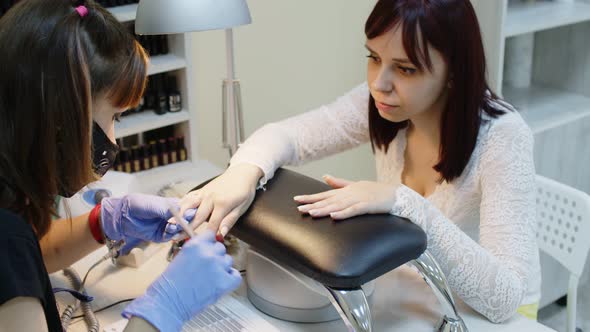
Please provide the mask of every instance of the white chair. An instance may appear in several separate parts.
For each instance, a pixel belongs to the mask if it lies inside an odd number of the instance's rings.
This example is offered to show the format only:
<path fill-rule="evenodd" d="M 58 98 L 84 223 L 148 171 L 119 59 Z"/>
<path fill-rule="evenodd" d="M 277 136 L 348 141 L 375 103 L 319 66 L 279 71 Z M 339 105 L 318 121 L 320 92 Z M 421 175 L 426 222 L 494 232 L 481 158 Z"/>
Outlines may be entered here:
<path fill-rule="evenodd" d="M 583 270 L 590 247 L 590 196 L 583 192 L 553 180 L 538 175 L 536 179 L 537 187 L 536 201 L 538 226 L 537 237 L 539 248 L 562 264 L 570 272 L 567 296 L 567 332 L 576 332 L 576 314 L 578 282 Z"/>

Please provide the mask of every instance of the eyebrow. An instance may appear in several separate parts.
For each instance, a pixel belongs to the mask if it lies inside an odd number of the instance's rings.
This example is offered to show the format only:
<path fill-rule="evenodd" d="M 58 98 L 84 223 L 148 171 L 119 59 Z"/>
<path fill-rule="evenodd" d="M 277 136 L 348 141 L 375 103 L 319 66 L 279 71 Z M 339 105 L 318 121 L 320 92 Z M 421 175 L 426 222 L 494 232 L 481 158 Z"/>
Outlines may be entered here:
<path fill-rule="evenodd" d="M 408 64 L 412 64 L 413 63 L 409 60 L 404 58 L 392 58 L 392 60 L 396 62 Z M 373 50 L 367 45 L 366 44 L 364 45 L 367 50 L 373 53 L 378 53 Z"/>

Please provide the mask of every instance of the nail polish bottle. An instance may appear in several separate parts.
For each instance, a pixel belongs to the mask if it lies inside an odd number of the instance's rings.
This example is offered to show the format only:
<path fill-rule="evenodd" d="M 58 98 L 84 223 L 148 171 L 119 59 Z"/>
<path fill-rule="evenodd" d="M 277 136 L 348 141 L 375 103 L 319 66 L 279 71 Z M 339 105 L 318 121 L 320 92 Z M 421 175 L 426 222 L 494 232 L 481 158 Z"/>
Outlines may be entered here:
<path fill-rule="evenodd" d="M 158 143 L 158 147 L 159 161 L 160 165 L 164 166 L 169 164 L 169 155 L 167 146 L 166 141 L 165 139 L 160 139 Z"/>
<path fill-rule="evenodd" d="M 114 170 L 120 172 L 124 171 L 123 170 L 123 166 L 121 162 L 121 156 L 120 152 L 118 153 L 117 153 L 114 165 L 113 166 Z"/>
<path fill-rule="evenodd" d="M 157 143 L 155 141 L 151 141 L 149 145 L 150 155 L 151 163 L 151 167 L 154 168 L 159 166 L 159 162 L 158 153 Z"/>
<path fill-rule="evenodd" d="M 144 102 L 143 109 L 146 110 L 150 110 L 155 111 L 156 107 L 156 97 L 154 87 L 154 77 L 152 77 L 151 79 L 150 77 L 144 96 Z"/>
<path fill-rule="evenodd" d="M 184 161 L 187 160 L 187 151 L 185 145 L 184 136 L 180 136 L 176 138 L 177 142 L 176 143 L 178 160 L 180 161 Z"/>
<path fill-rule="evenodd" d="M 120 155 L 122 166 L 122 171 L 127 173 L 131 173 L 132 171 L 131 167 L 131 163 L 129 159 L 129 150 L 124 148 L 122 148 L 119 153 L 120 153 Z"/>
<path fill-rule="evenodd" d="M 179 91 L 178 90 L 176 76 L 169 76 L 167 84 L 168 97 L 168 102 L 169 112 L 178 112 L 182 110 L 182 99 Z"/>
<path fill-rule="evenodd" d="M 152 168 L 151 163 L 150 152 L 149 145 L 144 144 L 141 148 L 142 154 L 142 168 L 143 170 L 147 170 Z"/>
<path fill-rule="evenodd" d="M 156 111 L 155 109 L 156 114 L 161 115 L 162 115 L 168 112 L 169 110 L 168 102 L 168 98 L 166 93 L 164 89 L 164 86 L 163 77 L 159 75 L 155 79 L 157 92 L 156 99 Z"/>
<path fill-rule="evenodd" d="M 139 146 L 135 145 L 134 147 L 133 145 L 131 152 L 131 156 L 132 172 L 139 172 L 143 169 L 141 169 L 141 164 L 140 159 L 141 161 Z"/>
<path fill-rule="evenodd" d="M 176 163 L 178 160 L 178 156 L 177 152 L 176 141 L 174 137 L 169 137 L 168 140 L 168 148 L 170 159 L 170 163 Z"/>

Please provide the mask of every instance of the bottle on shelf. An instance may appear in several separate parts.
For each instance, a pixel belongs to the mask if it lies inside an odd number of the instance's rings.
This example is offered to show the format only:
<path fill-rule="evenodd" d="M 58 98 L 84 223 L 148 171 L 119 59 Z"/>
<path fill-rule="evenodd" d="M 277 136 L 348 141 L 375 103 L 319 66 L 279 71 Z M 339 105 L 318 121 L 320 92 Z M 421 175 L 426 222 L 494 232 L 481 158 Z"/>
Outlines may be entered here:
<path fill-rule="evenodd" d="M 169 153 L 168 148 L 166 143 L 167 143 L 166 139 L 160 139 L 158 142 L 158 146 L 159 164 L 163 166 L 168 165 L 169 163 Z"/>
<path fill-rule="evenodd" d="M 156 99 L 156 104 L 155 113 L 159 115 L 163 115 L 169 111 L 168 98 L 164 86 L 163 78 L 161 75 L 157 75 L 154 79 L 156 86 L 156 92 L 157 90 Z"/>
<path fill-rule="evenodd" d="M 131 158 L 132 172 L 138 172 L 142 170 L 140 161 L 141 159 L 139 146 L 136 145 L 132 147 L 131 152 Z"/>
<path fill-rule="evenodd" d="M 146 144 L 143 144 L 141 148 L 142 168 L 143 170 L 147 170 L 152 168 L 150 154 L 150 146 Z"/>
<path fill-rule="evenodd" d="M 152 168 L 158 167 L 159 165 L 158 147 L 156 141 L 151 141 L 149 145 L 150 154 L 151 158 L 151 164 Z"/>
<path fill-rule="evenodd" d="M 177 149 L 176 145 L 176 141 L 174 137 L 169 137 L 168 140 L 168 147 L 170 163 L 174 163 L 178 162 Z"/>
<path fill-rule="evenodd" d="M 178 159 L 179 161 L 183 161 L 187 160 L 187 149 L 186 151 L 184 136 L 180 136 L 176 138 L 176 144 Z"/>
<path fill-rule="evenodd" d="M 156 97 L 154 85 L 154 80 L 155 76 L 153 76 L 148 79 L 148 86 L 147 84 L 146 90 L 144 94 L 144 104 L 143 109 L 146 110 L 150 110 L 155 111 L 156 109 Z"/>
<path fill-rule="evenodd" d="M 134 108 L 132 109 L 133 113 L 139 113 L 143 111 L 144 109 L 145 103 L 145 99 L 143 95 L 140 98 L 138 105 Z"/>
<path fill-rule="evenodd" d="M 131 167 L 131 163 L 129 159 L 129 150 L 125 148 L 122 148 L 119 153 L 122 166 L 122 171 L 127 173 L 131 173 L 132 171 Z"/>
<path fill-rule="evenodd" d="M 168 100 L 168 108 L 169 112 L 178 112 L 182 110 L 182 99 L 179 91 L 178 90 L 177 81 L 176 77 L 171 75 L 166 78 L 168 78 L 167 82 Z"/>
<path fill-rule="evenodd" d="M 123 165 L 121 162 L 121 153 L 117 153 L 114 165 L 113 166 L 114 170 L 119 172 L 123 172 Z"/>

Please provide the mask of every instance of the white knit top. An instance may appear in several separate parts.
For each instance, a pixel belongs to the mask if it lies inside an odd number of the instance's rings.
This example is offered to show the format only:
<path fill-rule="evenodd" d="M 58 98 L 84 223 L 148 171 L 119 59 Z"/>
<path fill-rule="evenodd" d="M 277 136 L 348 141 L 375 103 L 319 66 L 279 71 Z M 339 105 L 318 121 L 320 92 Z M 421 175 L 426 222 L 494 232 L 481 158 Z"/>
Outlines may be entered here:
<path fill-rule="evenodd" d="M 423 228 L 427 235 L 429 249 L 445 273 L 450 287 L 464 302 L 494 322 L 501 322 L 511 317 L 519 306 L 538 302 L 540 298 L 540 270 L 538 249 L 535 236 L 535 175 L 533 159 L 533 137 L 531 131 L 517 112 L 511 111 L 495 119 L 487 118 L 482 124 L 475 149 L 461 176 L 449 183 L 445 181 L 426 199 L 401 183 L 406 141 L 406 129 L 400 130 L 390 145 L 387 153 L 377 149 L 375 155 L 378 181 L 398 186 L 395 203 L 390 213 L 407 218 Z M 263 126 L 244 142 L 231 160 L 231 165 L 250 162 L 263 170 L 262 186 L 282 165 L 295 165 L 330 155 L 369 142 L 368 111 L 369 87 L 364 83 L 330 104 L 285 120 Z"/>

